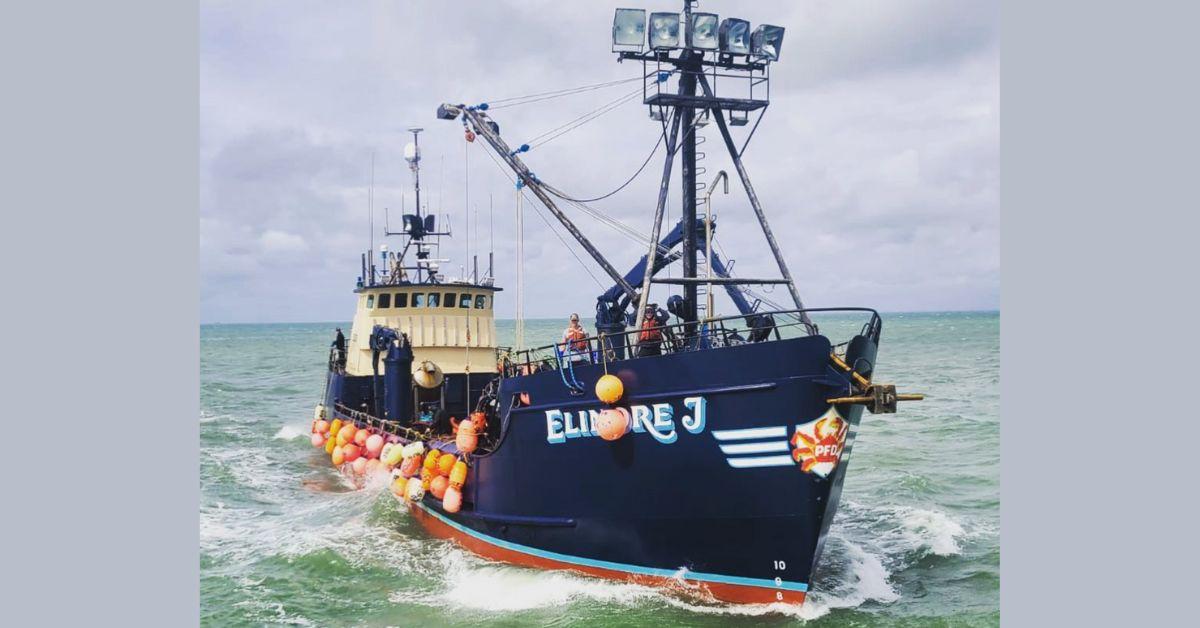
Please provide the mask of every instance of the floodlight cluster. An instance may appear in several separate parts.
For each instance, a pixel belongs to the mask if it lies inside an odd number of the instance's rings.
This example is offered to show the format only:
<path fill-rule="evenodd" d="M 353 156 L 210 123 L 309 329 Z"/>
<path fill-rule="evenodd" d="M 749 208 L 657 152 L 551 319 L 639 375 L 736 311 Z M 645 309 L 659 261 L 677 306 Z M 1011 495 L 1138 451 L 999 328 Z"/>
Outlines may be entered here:
<path fill-rule="evenodd" d="M 648 16 L 644 9 L 617 8 L 615 13 L 613 27 L 613 49 L 648 48 L 654 51 L 666 51 L 686 48 L 702 52 L 712 51 L 730 55 L 745 55 L 769 61 L 778 61 L 785 28 L 762 23 L 751 32 L 748 20 L 732 18 L 721 20 L 715 13 L 690 12 L 690 23 L 684 24 L 685 14 L 670 12 L 653 12 Z"/>

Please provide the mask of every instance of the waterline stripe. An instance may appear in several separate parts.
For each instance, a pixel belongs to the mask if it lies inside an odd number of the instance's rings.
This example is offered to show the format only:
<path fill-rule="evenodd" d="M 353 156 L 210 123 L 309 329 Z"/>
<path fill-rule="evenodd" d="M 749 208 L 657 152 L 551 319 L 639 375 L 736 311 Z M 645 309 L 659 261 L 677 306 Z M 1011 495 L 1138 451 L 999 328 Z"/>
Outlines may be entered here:
<path fill-rule="evenodd" d="M 761 587 L 806 592 L 809 586 L 805 583 L 782 581 L 778 585 L 774 580 L 694 572 L 685 569 L 681 570 L 661 569 L 572 556 L 534 548 L 510 542 L 478 532 L 460 524 L 427 507 L 419 501 L 415 505 L 454 529 L 499 547 L 531 555 L 567 563 L 638 574 L 672 578 L 682 577 L 687 579 L 718 583 Z"/>
<path fill-rule="evenodd" d="M 788 451 L 789 447 L 788 441 L 767 441 L 769 442 L 750 443 L 723 445 L 719 446 L 723 454 L 748 454 L 778 452 L 784 452 Z"/>
<path fill-rule="evenodd" d="M 786 438 L 787 434 L 786 426 L 753 428 L 734 430 L 716 430 L 711 433 L 718 440 L 737 440 L 754 439 L 777 438 Z"/>
<path fill-rule="evenodd" d="M 791 456 L 786 455 L 780 456 L 772 456 L 737 458 L 727 458 L 727 462 L 731 467 L 738 468 L 771 467 L 772 466 L 790 466 L 795 464 Z"/>

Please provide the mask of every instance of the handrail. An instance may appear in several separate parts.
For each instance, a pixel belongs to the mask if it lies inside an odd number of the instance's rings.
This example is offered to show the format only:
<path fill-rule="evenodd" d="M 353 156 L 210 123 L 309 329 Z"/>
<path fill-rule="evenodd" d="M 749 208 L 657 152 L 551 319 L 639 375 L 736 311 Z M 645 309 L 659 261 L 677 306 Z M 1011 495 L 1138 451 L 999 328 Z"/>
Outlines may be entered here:
<path fill-rule="evenodd" d="M 636 359 L 637 342 L 629 342 L 644 331 L 661 331 L 660 347 L 663 354 L 722 347 L 752 342 L 738 333 L 739 327 L 727 328 L 726 321 L 759 319 L 770 317 L 827 312 L 856 312 L 869 313 L 871 317 L 859 333 L 878 342 L 881 326 L 881 318 L 875 309 L 863 307 L 821 307 L 770 311 L 731 315 L 694 323 L 700 331 L 688 335 L 686 322 L 661 325 L 645 329 L 632 329 L 614 334 L 603 333 L 574 342 L 586 342 L 589 350 L 572 352 L 586 356 L 586 361 L 595 364 L 618 359 L 616 350 L 619 346 L 627 356 L 621 359 Z M 504 359 L 501 369 L 506 377 L 546 370 L 559 370 L 567 341 L 507 353 L 512 359 Z M 764 329 L 777 340 L 783 339 L 778 330 L 793 327 L 809 328 L 804 319 L 798 318 L 792 322 L 784 323 L 773 322 L 767 326 L 756 328 L 748 324 L 743 329 L 747 332 Z M 769 336 L 762 341 L 769 341 Z"/>

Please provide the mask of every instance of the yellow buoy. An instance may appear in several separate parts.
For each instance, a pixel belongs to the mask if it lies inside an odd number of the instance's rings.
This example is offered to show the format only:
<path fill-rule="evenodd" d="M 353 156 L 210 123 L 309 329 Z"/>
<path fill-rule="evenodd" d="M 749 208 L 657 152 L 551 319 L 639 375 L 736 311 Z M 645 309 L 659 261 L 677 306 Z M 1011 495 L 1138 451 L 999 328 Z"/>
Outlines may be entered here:
<path fill-rule="evenodd" d="M 611 404 L 617 402 L 623 396 L 623 383 L 616 375 L 604 374 L 597 382 L 595 388 L 596 395 L 602 402 Z"/>
<path fill-rule="evenodd" d="M 468 468 L 465 462 L 459 460 L 454 465 L 450 473 L 449 479 L 452 487 L 460 488 L 466 483 Z"/>

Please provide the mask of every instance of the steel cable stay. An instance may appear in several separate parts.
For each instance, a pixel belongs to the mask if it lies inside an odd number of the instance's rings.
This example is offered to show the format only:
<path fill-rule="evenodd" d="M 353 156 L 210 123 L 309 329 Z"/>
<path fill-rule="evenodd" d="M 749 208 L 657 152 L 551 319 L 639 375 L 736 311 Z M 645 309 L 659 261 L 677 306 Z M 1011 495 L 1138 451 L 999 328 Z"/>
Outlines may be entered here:
<path fill-rule="evenodd" d="M 523 188 L 519 191 L 523 199 L 533 206 L 535 212 L 548 228 L 571 254 L 586 272 L 601 289 L 606 289 L 605 285 L 601 283 L 574 250 L 553 227 L 537 206 L 527 195 L 526 191 Z M 515 186 L 517 181 L 510 171 L 503 166 L 490 151 L 484 150 L 483 151 L 507 179 Z"/>
<path fill-rule="evenodd" d="M 621 105 L 631 101 L 638 97 L 642 91 L 640 87 L 633 91 L 610 101 L 601 106 L 559 126 L 533 138 L 526 144 L 532 148 L 543 145 L 576 129 L 617 108 Z"/>
<path fill-rule="evenodd" d="M 623 79 L 551 91 L 486 101 L 489 109 L 499 109 L 533 103 L 587 92 L 640 80 L 642 77 L 634 77 L 627 79 Z"/>

